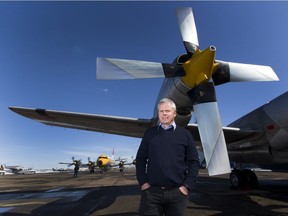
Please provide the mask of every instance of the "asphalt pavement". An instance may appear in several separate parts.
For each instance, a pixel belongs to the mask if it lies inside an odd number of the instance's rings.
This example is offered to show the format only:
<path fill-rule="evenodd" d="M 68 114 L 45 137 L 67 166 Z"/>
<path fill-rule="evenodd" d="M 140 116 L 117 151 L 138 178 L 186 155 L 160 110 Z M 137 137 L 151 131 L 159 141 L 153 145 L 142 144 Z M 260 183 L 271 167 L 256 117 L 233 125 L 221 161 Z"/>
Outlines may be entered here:
<path fill-rule="evenodd" d="M 73 173 L 60 173 L 25 175 L 12 175 L 0 176 L 0 215 L 7 216 L 88 216 L 132 216 L 137 215 L 138 207 L 140 199 L 140 194 L 135 175 L 135 170 L 124 169 L 124 173 L 120 173 L 119 170 L 113 170 L 103 173 L 96 172 L 92 175 L 87 172 L 79 172 L 78 178 L 73 178 Z M 229 175 L 213 176 L 208 176 L 205 170 L 201 170 L 195 189 L 188 197 L 187 216 L 207 216 L 216 215 L 239 216 L 281 216 L 288 215 L 288 174 L 263 171 L 256 172 L 259 179 L 259 185 L 258 189 L 244 188 L 236 190 L 230 188 Z"/>

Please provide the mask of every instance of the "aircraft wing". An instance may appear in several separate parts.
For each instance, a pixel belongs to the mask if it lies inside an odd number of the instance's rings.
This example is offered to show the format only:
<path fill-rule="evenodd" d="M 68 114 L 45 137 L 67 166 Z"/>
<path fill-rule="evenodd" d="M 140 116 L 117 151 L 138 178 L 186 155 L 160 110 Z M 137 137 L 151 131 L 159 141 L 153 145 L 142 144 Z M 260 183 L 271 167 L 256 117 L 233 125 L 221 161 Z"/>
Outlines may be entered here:
<path fill-rule="evenodd" d="M 12 171 L 11 172 L 16 174 L 17 173 L 21 171 L 22 169 L 23 168 L 12 167 L 7 168 Z"/>
<path fill-rule="evenodd" d="M 59 162 L 59 164 L 63 164 L 68 166 L 72 166 L 74 164 L 70 162 L 71 163 L 63 162 Z"/>
<path fill-rule="evenodd" d="M 124 117 L 111 116 L 103 115 L 99 115 L 80 113 L 60 111 L 49 110 L 43 109 L 25 108 L 19 107 L 8 107 L 13 111 L 23 116 L 37 121 L 44 124 L 54 126 L 78 129 L 92 131 L 114 134 L 127 136 L 141 138 L 143 137 L 145 130 L 153 124 L 153 120 L 151 119 L 130 118 Z"/>
<path fill-rule="evenodd" d="M 13 111 L 25 117 L 35 120 L 39 122 L 47 125 L 63 127 L 84 130 L 107 133 L 128 136 L 133 137 L 142 138 L 146 129 L 154 124 L 153 119 L 148 119 L 132 118 L 112 116 L 80 113 L 60 111 L 49 110 L 43 109 L 25 108 L 19 107 L 8 107 Z M 227 145 L 229 148 L 229 144 L 237 142 L 239 140 L 247 139 L 250 137 L 263 133 L 262 131 L 249 130 L 245 129 L 245 130 L 239 128 L 233 127 L 223 127 L 224 134 Z M 190 124 L 185 127 L 192 133 L 192 134 L 198 146 L 201 146 L 201 141 L 199 133 L 197 124 Z"/>
<path fill-rule="evenodd" d="M 226 143 L 226 144 L 229 150 L 229 145 L 231 145 L 238 142 L 242 140 L 247 140 L 251 138 L 256 136 L 260 136 L 264 132 L 259 130 L 240 129 L 242 128 L 232 127 L 222 127 L 223 130 Z M 192 134 L 196 142 L 197 146 L 201 146 L 201 141 L 199 133 L 197 124 L 190 124 L 185 127 L 192 133 Z"/>

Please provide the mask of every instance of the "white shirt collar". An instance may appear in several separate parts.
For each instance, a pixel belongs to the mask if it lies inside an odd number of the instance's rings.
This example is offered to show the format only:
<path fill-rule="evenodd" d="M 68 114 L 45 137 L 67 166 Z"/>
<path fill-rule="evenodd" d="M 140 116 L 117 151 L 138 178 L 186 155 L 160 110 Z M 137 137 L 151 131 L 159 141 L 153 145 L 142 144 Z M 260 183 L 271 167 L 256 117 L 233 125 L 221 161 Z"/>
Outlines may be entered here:
<path fill-rule="evenodd" d="M 174 129 L 173 130 L 177 129 L 176 128 L 176 124 L 174 120 L 171 125 L 170 125 L 166 128 L 164 128 L 164 127 L 160 122 L 159 127 L 161 126 L 164 130 L 168 130 L 169 129 L 173 126 Z"/>

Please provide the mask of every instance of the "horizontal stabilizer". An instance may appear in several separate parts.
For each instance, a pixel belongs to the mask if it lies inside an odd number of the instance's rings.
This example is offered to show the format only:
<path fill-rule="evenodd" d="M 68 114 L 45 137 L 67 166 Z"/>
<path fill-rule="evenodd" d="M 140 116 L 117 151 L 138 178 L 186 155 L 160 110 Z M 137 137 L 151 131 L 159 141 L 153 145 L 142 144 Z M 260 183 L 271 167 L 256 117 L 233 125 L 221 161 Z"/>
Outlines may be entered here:
<path fill-rule="evenodd" d="M 114 80 L 125 79 L 131 79 L 152 78 L 157 78 L 164 77 L 164 73 L 163 68 L 161 63 L 133 60 L 115 59 L 109 58 L 97 58 L 97 62 L 96 77 L 98 79 L 105 80 L 109 80 L 116 79 Z"/>

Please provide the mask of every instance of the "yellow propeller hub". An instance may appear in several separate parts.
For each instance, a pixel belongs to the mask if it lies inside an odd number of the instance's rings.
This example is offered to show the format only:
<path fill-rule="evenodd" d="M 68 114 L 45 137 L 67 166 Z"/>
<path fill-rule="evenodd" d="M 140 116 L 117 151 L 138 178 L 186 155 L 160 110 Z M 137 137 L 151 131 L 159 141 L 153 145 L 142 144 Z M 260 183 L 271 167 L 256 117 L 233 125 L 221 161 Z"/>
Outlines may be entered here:
<path fill-rule="evenodd" d="M 186 85 L 191 88 L 192 88 L 198 85 L 209 81 L 213 73 L 218 65 L 218 63 L 215 63 L 215 53 L 216 49 L 214 46 L 210 46 L 210 47 L 201 52 L 200 50 L 196 50 L 196 51 L 189 60 L 185 62 L 182 66 L 186 73 L 186 75 L 182 77 L 181 78 L 185 85 Z"/>

